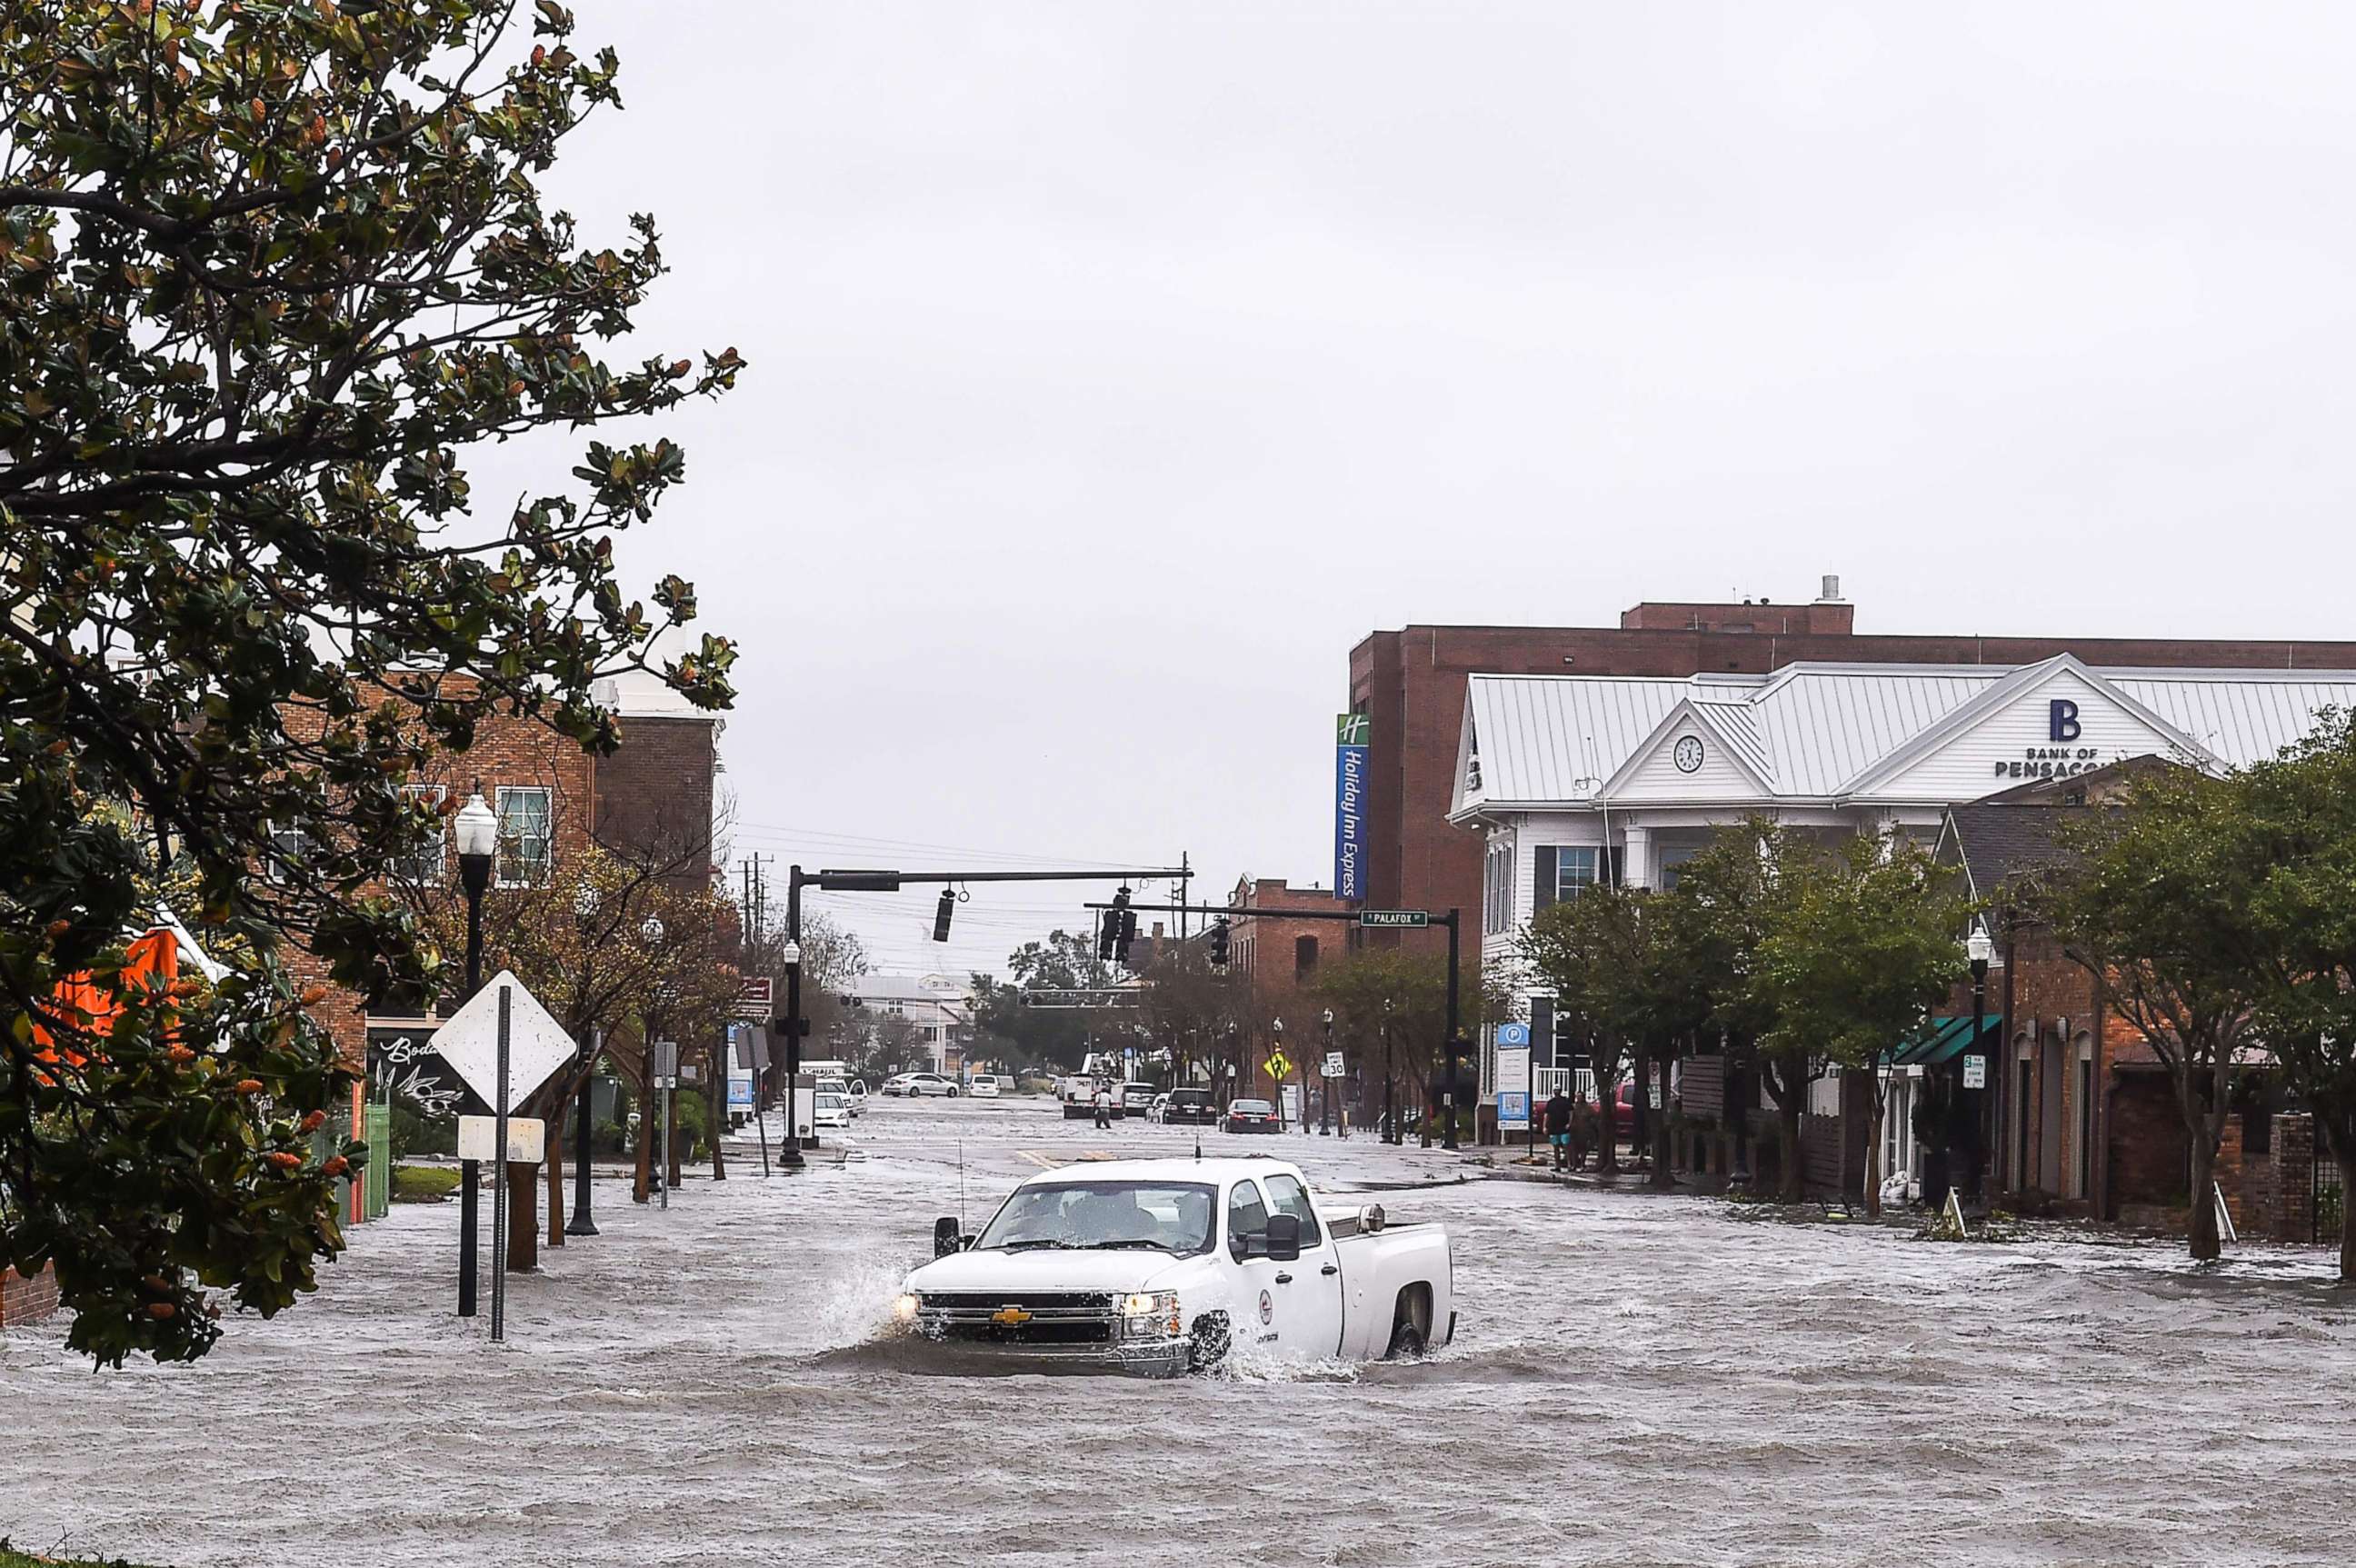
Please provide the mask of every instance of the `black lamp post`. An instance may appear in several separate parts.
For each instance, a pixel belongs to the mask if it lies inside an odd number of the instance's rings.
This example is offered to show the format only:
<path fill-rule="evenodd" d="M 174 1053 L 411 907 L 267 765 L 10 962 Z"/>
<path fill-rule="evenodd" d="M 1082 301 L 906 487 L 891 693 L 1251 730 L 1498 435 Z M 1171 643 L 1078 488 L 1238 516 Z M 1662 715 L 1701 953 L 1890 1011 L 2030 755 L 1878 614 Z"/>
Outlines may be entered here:
<path fill-rule="evenodd" d="M 799 914 L 798 882 L 789 889 L 789 931 L 781 953 L 787 976 L 785 1126 L 779 1167 L 787 1172 L 800 1172 L 806 1166 L 798 1129 L 797 1107 L 801 1034 L 806 1026 L 801 1006 L 801 950 L 798 940 Z"/>
<path fill-rule="evenodd" d="M 1987 978 L 1995 949 L 1983 923 L 1976 920 L 1965 947 L 1973 983 L 1974 1015 L 1971 1039 L 1965 1060 L 1967 1064 L 1979 1057 L 1985 1016 Z M 1971 1106 L 1969 1159 L 1964 1184 L 1968 1194 L 1976 1199 L 1980 1195 L 1984 1159 L 1982 1152 L 1983 1111 L 1989 1090 L 1989 1074 L 1983 1059 L 1982 1087 L 1965 1102 Z"/>
<path fill-rule="evenodd" d="M 1329 1074 L 1333 1034 L 1333 1014 L 1329 1007 L 1322 1013 L 1323 1037 L 1325 1059 L 1321 1060 L 1321 1105 L 1320 1135 L 1331 1136 L 1331 1099 L 1336 1079 Z"/>
<path fill-rule="evenodd" d="M 573 1204 L 564 1230 L 567 1236 L 592 1237 L 600 1233 L 593 1219 L 591 1187 L 592 1127 L 593 1108 L 592 1083 L 599 1043 L 594 1030 L 590 1039 L 584 1072 L 574 1110 L 575 1135 L 574 1159 L 575 1176 Z M 584 882 L 575 896 L 576 920 L 584 928 L 595 917 L 600 902 L 596 887 Z"/>
<path fill-rule="evenodd" d="M 480 989 L 482 960 L 481 901 L 490 883 L 495 862 L 498 823 L 495 813 L 484 800 L 478 780 L 472 795 L 455 817 L 455 832 L 461 879 L 467 908 L 466 969 L 467 998 L 471 999 Z M 478 1161 L 462 1161 L 458 1301 L 458 1316 L 468 1318 L 477 1315 L 477 1270 L 480 1173 Z"/>
<path fill-rule="evenodd" d="M 1283 1021 L 1280 1016 L 1271 1020 L 1270 1030 L 1272 1041 L 1271 1055 L 1280 1059 L 1284 1027 Z M 1282 1110 L 1281 1090 L 1283 1087 L 1280 1079 L 1271 1075 L 1276 1092 L 1275 1102 L 1280 1118 Z"/>
<path fill-rule="evenodd" d="M 1384 1099 L 1383 1105 L 1384 1125 L 1383 1142 L 1397 1145 L 1401 1143 L 1401 1135 L 1396 1121 L 1393 1095 L 1393 1062 L 1391 1035 L 1391 1018 L 1394 1004 L 1390 998 L 1384 1000 L 1381 1027 L 1384 1048 Z"/>

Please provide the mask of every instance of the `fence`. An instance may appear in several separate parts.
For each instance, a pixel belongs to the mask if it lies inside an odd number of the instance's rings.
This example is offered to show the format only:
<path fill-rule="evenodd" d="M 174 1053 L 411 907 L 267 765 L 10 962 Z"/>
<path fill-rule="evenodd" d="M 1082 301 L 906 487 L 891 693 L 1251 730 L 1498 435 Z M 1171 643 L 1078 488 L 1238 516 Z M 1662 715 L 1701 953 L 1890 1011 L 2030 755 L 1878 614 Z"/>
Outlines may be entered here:
<path fill-rule="evenodd" d="M 2337 1239 L 2340 1231 L 2345 1197 L 2340 1169 L 2336 1157 L 2327 1157 L 2319 1150 L 2311 1164 L 2312 1198 L 2310 1208 L 2313 1226 L 2312 1241 L 2319 1243 Z"/>

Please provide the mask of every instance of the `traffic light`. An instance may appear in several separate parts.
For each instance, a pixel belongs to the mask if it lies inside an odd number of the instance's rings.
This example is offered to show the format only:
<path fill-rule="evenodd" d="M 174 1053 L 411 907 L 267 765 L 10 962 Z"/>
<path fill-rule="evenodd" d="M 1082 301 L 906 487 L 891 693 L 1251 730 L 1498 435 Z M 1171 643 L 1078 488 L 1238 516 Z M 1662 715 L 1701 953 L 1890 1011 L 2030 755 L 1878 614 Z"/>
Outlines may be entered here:
<path fill-rule="evenodd" d="M 946 943 L 948 940 L 957 895 L 952 890 L 945 888 L 939 897 L 933 928 L 932 940 L 939 943 Z"/>
<path fill-rule="evenodd" d="M 1098 938 L 1097 957 L 1099 961 L 1108 961 L 1113 958 L 1119 925 L 1120 911 L 1115 908 L 1101 911 Z"/>
<path fill-rule="evenodd" d="M 1117 890 L 1113 908 L 1108 912 L 1108 922 L 1112 933 L 1110 956 L 1117 961 L 1127 965 L 1130 946 L 1135 938 L 1137 927 L 1135 913 L 1130 908 L 1130 890 L 1125 886 Z"/>
<path fill-rule="evenodd" d="M 1230 926 L 1226 918 L 1223 917 L 1214 922 L 1208 930 L 1208 956 L 1210 964 L 1223 968 L 1229 962 Z"/>

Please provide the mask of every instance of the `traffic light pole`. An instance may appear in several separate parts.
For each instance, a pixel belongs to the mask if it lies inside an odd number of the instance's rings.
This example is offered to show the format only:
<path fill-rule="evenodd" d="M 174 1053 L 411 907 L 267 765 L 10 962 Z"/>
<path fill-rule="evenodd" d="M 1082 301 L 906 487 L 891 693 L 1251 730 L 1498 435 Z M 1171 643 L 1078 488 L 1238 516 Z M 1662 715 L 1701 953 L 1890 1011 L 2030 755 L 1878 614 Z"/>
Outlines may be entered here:
<path fill-rule="evenodd" d="M 810 1028 L 802 1005 L 800 948 L 801 897 L 804 886 L 832 892 L 896 892 L 908 886 L 951 886 L 985 883 L 1068 882 L 1112 882 L 1122 885 L 1134 881 L 1173 879 L 1183 891 L 1194 874 L 1188 866 L 1120 869 L 1011 871 L 910 871 L 873 868 L 826 869 L 807 873 L 798 863 L 788 867 L 787 936 L 791 959 L 787 964 L 786 1012 L 773 1021 L 773 1030 L 785 1038 L 787 1072 L 786 1133 L 780 1165 L 788 1170 L 799 1170 L 804 1163 L 795 1119 L 801 1043 Z M 936 915 L 935 940 L 947 941 L 952 911 L 946 906 Z"/>
<path fill-rule="evenodd" d="M 1455 1105 L 1461 1049 L 1461 909 L 1453 908 L 1440 915 L 1419 910 L 1374 911 L 1276 909 L 1263 910 L 1234 907 L 1191 906 L 1183 904 L 1130 904 L 1119 907 L 1134 912 L 1195 914 L 1210 920 L 1262 918 L 1289 921 L 1319 920 L 1353 923 L 1368 929 L 1411 929 L 1440 926 L 1448 931 L 1448 957 L 1443 1049 L 1445 1056 L 1441 1110 L 1446 1119 L 1442 1146 L 1452 1150 L 1459 1147 Z M 1098 910 L 1112 908 L 1113 905 L 1090 903 L 1084 907 Z"/>

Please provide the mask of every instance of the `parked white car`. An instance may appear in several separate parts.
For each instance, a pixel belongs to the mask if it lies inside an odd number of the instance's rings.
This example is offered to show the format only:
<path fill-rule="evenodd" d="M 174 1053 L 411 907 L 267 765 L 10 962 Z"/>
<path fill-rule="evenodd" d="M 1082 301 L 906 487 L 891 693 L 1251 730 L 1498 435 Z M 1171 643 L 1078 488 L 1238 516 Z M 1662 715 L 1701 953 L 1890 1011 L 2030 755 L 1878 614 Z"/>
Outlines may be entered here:
<path fill-rule="evenodd" d="M 903 1096 L 937 1095 L 955 1098 L 959 1091 L 956 1082 L 937 1073 L 926 1071 L 916 1071 L 899 1074 L 886 1080 L 882 1090 L 887 1096 Z"/>
<path fill-rule="evenodd" d="M 1440 1224 L 1389 1226 L 1379 1206 L 1316 1205 L 1298 1167 L 1274 1159 L 1193 1159 L 1087 1163 L 1041 1173 L 1020 1185 L 975 1236 L 962 1236 L 953 1217 L 936 1222 L 936 1259 L 907 1275 L 896 1316 L 928 1338 L 971 1351 L 1161 1376 L 1212 1368 L 1232 1354 L 1307 1360 L 1413 1355 L 1452 1340 L 1456 1318 L 1450 1240 Z"/>
<path fill-rule="evenodd" d="M 851 1112 L 848 1096 L 841 1092 L 821 1089 L 814 1092 L 810 1124 L 813 1130 L 830 1129 L 848 1130 L 851 1124 Z"/>
<path fill-rule="evenodd" d="M 975 1074 L 968 1081 L 968 1093 L 976 1098 L 995 1098 L 1000 1096 L 1001 1091 L 999 1079 L 993 1074 Z"/>

